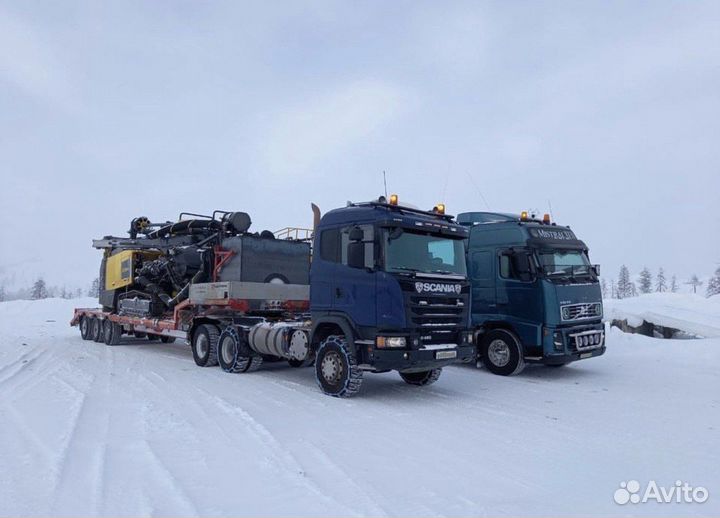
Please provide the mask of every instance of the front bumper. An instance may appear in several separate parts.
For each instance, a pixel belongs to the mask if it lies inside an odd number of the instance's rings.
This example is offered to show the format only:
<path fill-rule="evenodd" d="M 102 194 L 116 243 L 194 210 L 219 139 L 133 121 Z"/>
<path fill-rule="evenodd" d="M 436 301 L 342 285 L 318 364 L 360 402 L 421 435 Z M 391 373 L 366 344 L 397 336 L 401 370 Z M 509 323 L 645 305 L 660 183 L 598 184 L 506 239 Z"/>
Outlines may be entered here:
<path fill-rule="evenodd" d="M 458 362 L 471 362 L 475 360 L 476 354 L 476 347 L 470 343 L 444 349 L 374 349 L 369 353 L 368 364 L 378 371 L 395 370 L 405 372 L 425 371 L 441 367 Z M 446 357 L 448 351 L 455 351 L 457 356 L 450 358 Z"/>
<path fill-rule="evenodd" d="M 606 345 L 601 345 L 603 346 L 588 351 L 563 354 L 556 354 L 546 355 L 541 358 L 527 358 L 524 360 L 528 363 L 536 363 L 548 365 L 560 365 L 583 359 L 586 359 L 603 355 L 606 350 Z"/>
<path fill-rule="evenodd" d="M 560 328 L 550 328 L 545 337 L 543 348 L 544 352 L 542 357 L 525 357 L 526 361 L 530 363 L 540 363 L 550 365 L 558 365 L 602 355 L 606 349 L 606 339 L 604 326 L 601 321 L 593 324 Z"/>

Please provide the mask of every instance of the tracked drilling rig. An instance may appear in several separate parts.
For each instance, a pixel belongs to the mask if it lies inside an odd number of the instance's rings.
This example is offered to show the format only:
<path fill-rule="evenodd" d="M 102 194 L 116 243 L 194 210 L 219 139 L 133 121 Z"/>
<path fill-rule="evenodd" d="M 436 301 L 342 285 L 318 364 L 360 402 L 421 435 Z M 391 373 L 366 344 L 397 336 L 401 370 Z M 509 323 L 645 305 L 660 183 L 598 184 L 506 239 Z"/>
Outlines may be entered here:
<path fill-rule="evenodd" d="M 100 272 L 100 288 L 99 301 L 105 310 L 124 315 L 158 317 L 175 308 L 189 297 L 192 285 L 201 283 L 232 282 L 308 285 L 309 245 L 305 240 L 289 239 L 277 240 L 272 232 L 250 233 L 251 219 L 247 213 L 215 211 L 211 216 L 181 213 L 177 222 L 153 223 L 145 216 L 131 220 L 129 237 L 107 237 L 93 241 L 93 246 L 104 251 Z M 279 309 L 256 304 L 253 310 Z"/>

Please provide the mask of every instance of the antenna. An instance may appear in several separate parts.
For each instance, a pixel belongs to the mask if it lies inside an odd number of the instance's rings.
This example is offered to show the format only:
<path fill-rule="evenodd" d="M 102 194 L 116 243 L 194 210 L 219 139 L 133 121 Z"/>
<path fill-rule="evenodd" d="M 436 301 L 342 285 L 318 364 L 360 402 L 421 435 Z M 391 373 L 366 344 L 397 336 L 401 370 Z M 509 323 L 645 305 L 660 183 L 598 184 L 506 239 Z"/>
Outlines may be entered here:
<path fill-rule="evenodd" d="M 388 196 L 387 189 L 386 172 L 387 171 L 383 170 L 383 178 L 384 186 L 385 198 L 387 199 Z"/>
<path fill-rule="evenodd" d="M 479 187 L 468 171 L 466 171 L 466 173 L 471 182 L 478 192 L 482 200 L 486 206 L 488 210 L 492 210 L 486 200 Z"/>
<path fill-rule="evenodd" d="M 554 223 L 555 220 L 552 208 L 551 202 L 548 198 L 548 206 L 551 218 Z"/>

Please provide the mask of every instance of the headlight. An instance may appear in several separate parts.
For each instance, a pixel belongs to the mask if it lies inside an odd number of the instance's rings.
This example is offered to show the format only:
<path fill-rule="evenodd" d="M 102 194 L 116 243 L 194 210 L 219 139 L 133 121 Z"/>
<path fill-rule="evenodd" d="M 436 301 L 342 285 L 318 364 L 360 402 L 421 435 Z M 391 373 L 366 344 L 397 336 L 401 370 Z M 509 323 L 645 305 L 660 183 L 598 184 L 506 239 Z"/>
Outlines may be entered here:
<path fill-rule="evenodd" d="M 406 347 L 406 337 L 388 337 L 378 336 L 376 339 L 376 346 L 379 348 L 402 348 Z"/>

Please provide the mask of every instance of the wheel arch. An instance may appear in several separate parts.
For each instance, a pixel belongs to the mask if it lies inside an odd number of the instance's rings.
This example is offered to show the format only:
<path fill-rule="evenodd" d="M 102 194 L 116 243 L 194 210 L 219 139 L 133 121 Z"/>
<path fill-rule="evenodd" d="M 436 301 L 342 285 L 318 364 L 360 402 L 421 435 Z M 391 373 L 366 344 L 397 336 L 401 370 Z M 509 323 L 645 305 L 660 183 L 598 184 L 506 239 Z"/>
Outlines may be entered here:
<path fill-rule="evenodd" d="M 354 332 L 350 323 L 344 317 L 333 315 L 329 315 L 312 320 L 314 321 L 311 329 L 310 342 L 310 346 L 316 351 L 322 341 L 329 336 L 335 334 L 341 334 L 346 338 L 348 345 L 354 348 Z"/>

